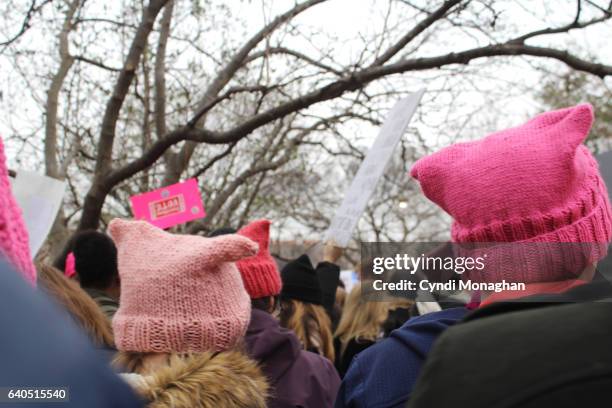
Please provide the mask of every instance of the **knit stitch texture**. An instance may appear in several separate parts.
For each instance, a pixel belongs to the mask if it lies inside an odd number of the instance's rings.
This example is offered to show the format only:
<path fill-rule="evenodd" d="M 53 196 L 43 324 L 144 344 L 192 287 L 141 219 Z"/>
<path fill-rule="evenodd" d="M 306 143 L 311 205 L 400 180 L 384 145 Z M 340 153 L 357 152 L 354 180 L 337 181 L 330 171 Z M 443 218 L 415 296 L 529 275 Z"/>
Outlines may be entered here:
<path fill-rule="evenodd" d="M 237 266 L 242 276 L 243 282 L 246 290 L 252 299 L 256 299 L 264 297 L 275 296 L 279 294 L 281 290 L 281 280 L 277 265 L 269 251 L 269 239 L 271 222 L 268 220 L 256 220 L 242 228 L 237 232 L 239 235 L 244 236 L 256 242 L 259 247 L 258 253 L 254 256 L 237 261 Z"/>
<path fill-rule="evenodd" d="M 110 223 L 109 232 L 117 246 L 119 271 L 121 282 L 120 306 L 113 320 L 113 327 L 117 349 L 125 351 L 152 352 L 188 352 L 221 351 L 232 348 L 244 335 L 250 318 L 250 300 L 234 262 L 257 253 L 257 244 L 246 238 L 234 234 L 210 238 L 188 235 L 171 234 L 143 221 L 129 221 L 116 219 Z"/>
<path fill-rule="evenodd" d="M 594 158 L 582 142 L 586 139 L 593 121 L 593 109 L 588 103 L 542 114 L 522 125 L 494 133 L 480 140 L 467 143 L 458 143 L 417 161 L 411 169 L 411 175 L 418 180 L 425 195 L 453 217 L 451 236 L 455 243 L 598 243 L 589 248 L 587 259 L 563 271 L 555 267 L 536 270 L 542 265 L 524 265 L 516 259 L 516 265 L 523 265 L 510 272 L 501 268 L 485 276 L 470 275 L 480 280 L 493 281 L 513 277 L 526 283 L 566 279 L 581 272 L 581 267 L 604 256 L 612 233 L 611 210 L 606 187 Z M 516 244 L 510 251 L 518 251 Z M 561 245 L 555 251 L 563 252 Z M 560 258 L 552 256 L 553 261 Z"/>
<path fill-rule="evenodd" d="M 8 261 L 12 263 L 28 282 L 35 286 L 36 284 L 36 270 L 31 257 L 29 246 L 29 236 L 23 218 L 22 212 L 13 196 L 9 179 L 3 142 L 0 137 L 0 255 L 6 257 Z"/>

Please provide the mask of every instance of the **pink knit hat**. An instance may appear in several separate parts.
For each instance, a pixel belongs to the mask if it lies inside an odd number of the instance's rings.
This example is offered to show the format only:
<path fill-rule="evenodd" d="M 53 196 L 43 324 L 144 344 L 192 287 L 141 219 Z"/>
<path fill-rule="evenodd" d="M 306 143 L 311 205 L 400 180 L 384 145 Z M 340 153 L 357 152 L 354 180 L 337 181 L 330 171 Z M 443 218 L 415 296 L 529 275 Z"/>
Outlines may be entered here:
<path fill-rule="evenodd" d="M 245 333 L 250 317 L 250 300 L 234 262 L 257 252 L 257 245 L 249 239 L 234 234 L 208 238 L 198 236 L 170 234 L 144 221 L 128 221 L 116 219 L 109 224 L 109 232 L 118 249 L 118 263 L 121 286 L 120 306 L 113 320 L 113 326 L 117 348 L 124 351 L 153 352 L 201 352 L 209 350 L 218 351 L 230 349 Z"/>
<path fill-rule="evenodd" d="M 7 258 L 8 261 L 12 263 L 28 282 L 35 286 L 36 284 L 36 270 L 30 254 L 28 233 L 23 218 L 22 212 L 15 200 L 13 195 L 8 177 L 8 172 L 2 139 L 0 137 L 0 255 Z"/>
<path fill-rule="evenodd" d="M 245 288 L 252 299 L 278 295 L 281 289 L 281 281 L 279 272 L 276 263 L 270 254 L 269 249 L 269 233 L 271 221 L 266 220 L 255 220 L 238 231 L 238 234 L 249 238 L 258 243 L 259 247 L 259 252 L 254 256 L 238 261 L 237 266 L 242 276 Z"/>
<path fill-rule="evenodd" d="M 73 278 L 76 274 L 76 270 L 75 263 L 76 265 L 75 257 L 73 252 L 69 252 L 66 258 L 65 264 L 64 275 L 68 278 Z"/>
<path fill-rule="evenodd" d="M 588 103 L 542 114 L 523 125 L 494 133 L 481 140 L 467 143 L 458 143 L 417 161 L 411 170 L 411 175 L 418 180 L 425 195 L 453 217 L 451 237 L 457 243 L 493 243 L 497 242 L 528 243 L 598 243 L 590 261 L 595 261 L 605 255 L 605 248 L 612 235 L 611 211 L 606 187 L 593 157 L 582 143 L 586 138 L 593 122 L 593 109 Z M 551 267 L 541 270 L 523 268 L 515 272 L 524 283 L 568 279 L 567 273 Z M 488 272 L 490 276 L 480 276 L 480 280 L 495 281 L 502 277 Z M 576 275 L 583 269 L 570 271 Z"/>

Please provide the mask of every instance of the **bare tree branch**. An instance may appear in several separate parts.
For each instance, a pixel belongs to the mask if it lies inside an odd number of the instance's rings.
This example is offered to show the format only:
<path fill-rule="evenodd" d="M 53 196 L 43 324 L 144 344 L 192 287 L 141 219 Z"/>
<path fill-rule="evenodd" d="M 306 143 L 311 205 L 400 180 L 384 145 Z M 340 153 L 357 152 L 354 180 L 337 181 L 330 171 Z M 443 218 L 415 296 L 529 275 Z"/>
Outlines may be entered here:
<path fill-rule="evenodd" d="M 79 229 L 95 228 L 98 224 L 98 220 L 101 209 L 101 203 L 97 203 L 96 197 L 100 196 L 104 197 L 111 189 L 100 188 L 111 167 L 113 147 L 117 122 L 120 111 L 130 86 L 134 78 L 136 69 L 157 16 L 161 9 L 168 0 L 151 0 L 148 6 L 144 9 L 139 27 L 134 37 L 122 70 L 115 84 L 112 97 L 108 101 L 102 121 L 101 132 L 98 145 L 94 178 L 92 186 L 85 199 L 83 213 L 79 225 Z"/>
<path fill-rule="evenodd" d="M 603 16 L 583 22 L 579 22 L 580 12 L 580 5 L 578 11 L 574 20 L 574 21 L 566 25 L 555 28 L 549 27 L 531 32 L 511 40 L 507 42 L 517 44 L 524 44 L 526 40 L 537 36 L 554 34 L 568 32 L 573 29 L 579 29 L 594 25 L 610 19 L 612 16 L 609 12 L 604 12 Z M 578 4 L 580 4 L 579 0 Z"/>
<path fill-rule="evenodd" d="M 380 66 L 388 61 L 420 34 L 437 21 L 441 19 L 451 8 L 460 3 L 463 0 L 446 0 L 442 5 L 415 26 L 398 41 L 375 60 L 372 66 Z"/>
<path fill-rule="evenodd" d="M 59 35 L 59 48 L 60 64 L 57 71 L 52 78 L 50 87 L 47 93 L 46 110 L 45 135 L 45 162 L 46 174 L 51 177 L 58 178 L 63 178 L 60 172 L 60 166 L 58 162 L 58 148 L 57 135 L 58 113 L 58 98 L 65 79 L 74 62 L 74 58 L 70 54 L 68 37 L 73 27 L 73 19 L 81 0 L 73 0 L 70 4 L 65 16 L 61 31 Z"/>
<path fill-rule="evenodd" d="M 209 160 L 206 165 L 201 168 L 196 172 L 189 178 L 196 178 L 202 175 L 216 163 L 229 155 L 237 144 L 237 142 L 235 142 L 227 145 L 229 146 L 220 153 Z"/>
<path fill-rule="evenodd" d="M 244 65 L 246 59 L 251 51 L 263 40 L 271 34 L 282 25 L 304 11 L 314 6 L 328 0 L 308 0 L 301 3 L 297 3 L 293 8 L 278 16 L 249 39 L 232 57 L 229 61 L 217 74 L 206 90 L 196 110 L 201 111 L 205 109 L 229 82 L 237 71 Z M 197 144 L 187 142 L 178 153 L 170 155 L 167 159 L 167 163 L 169 170 L 163 184 L 170 184 L 178 180 L 188 164 L 195 148 Z M 205 120 L 205 115 L 201 115 L 198 120 L 198 125 L 202 126 Z"/>
<path fill-rule="evenodd" d="M 111 67 L 99 61 L 93 60 L 84 56 L 73 56 L 74 60 L 83 62 L 100 68 L 108 71 L 115 72 L 120 72 L 121 70 L 122 69 Z"/>
<path fill-rule="evenodd" d="M 292 56 L 296 58 L 304 61 L 314 66 L 333 73 L 338 76 L 342 76 L 343 74 L 341 71 L 334 68 L 297 51 L 284 47 L 270 47 L 270 48 L 251 54 L 244 62 L 245 65 L 263 56 L 278 54 L 283 54 Z"/>
<path fill-rule="evenodd" d="M 556 59 L 577 70 L 584 71 L 603 78 L 612 75 L 612 66 L 587 61 L 567 52 L 553 48 L 532 46 L 519 43 L 514 39 L 505 42 L 432 57 L 406 59 L 391 63 L 370 66 L 343 76 L 300 96 L 292 98 L 262 112 L 255 114 L 228 130 L 216 131 L 198 126 L 201 121 L 199 117 L 185 125 L 169 132 L 150 146 L 142 155 L 123 166 L 111 169 L 109 165 L 110 151 L 106 150 L 107 156 L 102 156 L 102 161 L 106 161 L 106 167 L 97 162 L 95 182 L 87 196 L 81 225 L 95 226 L 106 194 L 116 185 L 153 164 L 172 146 L 183 141 L 213 144 L 235 143 L 245 137 L 258 128 L 318 103 L 336 98 L 346 93 L 362 89 L 369 83 L 388 76 L 401 73 L 442 68 L 457 65 L 466 65 L 475 60 L 485 58 L 520 55 Z M 239 69 L 230 63 L 219 75 L 206 92 L 215 89 L 215 93 L 209 93 L 210 100 L 214 101 L 218 92 L 230 80 L 224 76 Z M 380 56 L 379 61 L 391 59 L 399 51 L 398 44 L 393 45 Z M 412 34 L 402 37 L 401 43 L 408 41 L 424 29 L 426 24 L 419 23 L 421 28 L 409 30 Z M 533 38 L 544 33 L 532 32 L 517 38 Z M 304 6 L 320 2 L 315 0 L 300 4 Z M 447 0 L 446 7 L 452 7 L 455 3 Z M 103 129 L 103 135 L 109 135 L 108 129 Z M 239 58 L 241 62 L 247 57 L 248 51 L 243 57 Z M 438 10 L 442 17 L 447 12 Z M 99 150 L 99 162 L 102 154 Z"/>
<path fill-rule="evenodd" d="M 8 39 L 0 43 L 0 47 L 4 47 L 4 49 L 16 41 L 29 29 L 31 25 L 31 21 L 34 15 L 40 11 L 44 6 L 52 2 L 54 0 L 45 0 L 39 5 L 37 5 L 37 0 L 32 0 L 31 4 L 26 13 L 26 15 L 21 25 L 21 27 L 17 33 Z"/>
<path fill-rule="evenodd" d="M 174 5 L 174 0 L 169 0 L 165 7 L 160 24 L 161 27 L 157 46 L 154 70 L 155 86 L 154 104 L 155 116 L 155 123 L 157 138 L 161 138 L 167 133 L 166 122 L 166 79 L 165 75 L 166 69 L 166 52 L 168 39 L 171 31 L 170 27 L 171 23 Z"/>

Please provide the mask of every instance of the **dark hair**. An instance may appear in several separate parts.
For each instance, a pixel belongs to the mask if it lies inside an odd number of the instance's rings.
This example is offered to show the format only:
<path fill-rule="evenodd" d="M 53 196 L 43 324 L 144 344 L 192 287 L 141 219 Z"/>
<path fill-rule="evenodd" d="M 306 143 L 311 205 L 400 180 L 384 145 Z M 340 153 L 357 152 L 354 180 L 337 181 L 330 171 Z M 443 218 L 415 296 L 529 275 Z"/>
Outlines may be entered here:
<path fill-rule="evenodd" d="M 112 239 L 104 233 L 92 230 L 88 230 L 76 234 L 72 241 L 72 250 L 75 260 L 75 268 L 79 278 L 81 286 L 85 288 L 106 289 L 118 280 L 117 251 L 116 247 Z"/>
<path fill-rule="evenodd" d="M 270 313 L 274 312 L 278 308 L 279 304 L 279 300 L 278 296 L 269 296 L 255 299 L 251 299 L 252 308 Z M 272 302 L 269 300 L 272 299 Z"/>
<path fill-rule="evenodd" d="M 212 238 L 217 236 L 230 234 L 234 234 L 238 231 L 231 227 L 223 227 L 218 229 L 214 230 L 208 234 L 208 237 Z"/>

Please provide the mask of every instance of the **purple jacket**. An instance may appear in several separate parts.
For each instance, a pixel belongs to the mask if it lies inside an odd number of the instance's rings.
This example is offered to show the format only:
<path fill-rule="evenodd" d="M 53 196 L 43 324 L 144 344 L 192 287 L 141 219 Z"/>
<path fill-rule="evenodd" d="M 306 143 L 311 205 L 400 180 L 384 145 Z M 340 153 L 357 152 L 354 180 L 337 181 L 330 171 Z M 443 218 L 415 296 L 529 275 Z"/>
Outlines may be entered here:
<path fill-rule="evenodd" d="M 247 330 L 246 339 L 247 350 L 250 356 L 261 364 L 262 368 L 272 387 L 272 396 L 267 403 L 270 408 L 283 407 L 314 407 L 319 408 L 332 407 L 340 385 L 340 379 L 332 363 L 325 358 L 313 353 L 302 350 L 299 341 L 293 332 L 281 327 L 278 321 L 268 313 L 253 308 L 249 326 Z"/>

